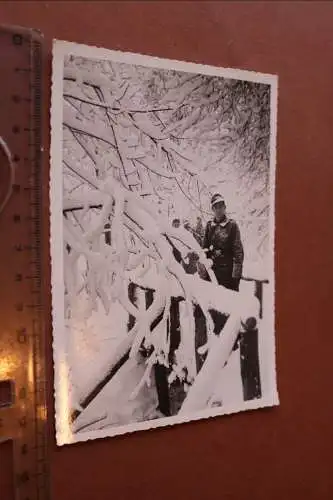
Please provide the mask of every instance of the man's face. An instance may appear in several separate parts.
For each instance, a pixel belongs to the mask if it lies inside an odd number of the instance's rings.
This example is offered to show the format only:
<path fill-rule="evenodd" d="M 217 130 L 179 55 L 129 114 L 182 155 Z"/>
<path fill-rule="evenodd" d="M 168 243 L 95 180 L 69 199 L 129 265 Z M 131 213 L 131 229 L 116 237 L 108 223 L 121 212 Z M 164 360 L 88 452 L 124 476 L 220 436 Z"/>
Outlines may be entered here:
<path fill-rule="evenodd" d="M 224 218 L 226 210 L 225 204 L 221 201 L 213 205 L 213 211 L 216 218 L 216 219 L 220 220 Z"/>

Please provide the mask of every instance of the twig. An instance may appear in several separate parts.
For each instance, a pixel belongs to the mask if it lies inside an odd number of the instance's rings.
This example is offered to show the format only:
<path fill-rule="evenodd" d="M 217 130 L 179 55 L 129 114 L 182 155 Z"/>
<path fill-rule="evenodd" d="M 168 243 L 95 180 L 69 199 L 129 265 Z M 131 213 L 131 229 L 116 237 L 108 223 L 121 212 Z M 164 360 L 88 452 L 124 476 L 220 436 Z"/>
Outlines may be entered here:
<path fill-rule="evenodd" d="M 64 122 L 63 125 L 63 126 L 67 128 L 71 131 L 74 131 L 79 133 L 96 139 L 106 143 L 112 147 L 115 148 L 115 145 L 104 137 L 101 137 L 90 132 L 85 131 L 80 129 L 76 127 L 73 127 L 69 125 Z"/>
<path fill-rule="evenodd" d="M 95 166 L 96 166 L 96 160 L 94 158 L 83 143 L 82 142 L 77 135 L 78 133 L 71 130 L 71 132 L 74 137 L 79 144 L 86 153 L 89 158 L 91 159 Z"/>
<path fill-rule="evenodd" d="M 173 111 L 173 108 L 166 107 L 164 108 L 142 109 L 127 109 L 121 106 L 117 107 L 109 105 L 105 102 L 102 102 L 86 99 L 66 93 L 62 95 L 67 99 L 73 99 L 79 101 L 83 103 L 102 108 L 107 109 L 114 111 L 118 111 L 132 113 L 153 113 L 158 112 Z"/>
<path fill-rule="evenodd" d="M 73 172 L 76 176 L 80 177 L 83 181 L 87 182 L 91 187 L 95 188 L 97 187 L 82 175 L 76 171 L 73 167 L 71 167 L 67 161 L 63 159 L 63 162 L 68 169 Z"/>
<path fill-rule="evenodd" d="M 111 117 L 109 115 L 107 107 L 105 110 L 106 112 L 106 116 L 108 120 L 113 136 L 115 142 L 116 150 L 118 154 L 120 162 L 121 162 L 123 173 L 125 180 L 125 187 L 129 188 L 129 184 L 124 161 L 119 147 L 119 142 L 117 139 L 116 132 L 112 123 Z M 99 93 L 98 93 L 96 88 L 95 90 L 97 95 L 100 99 L 106 103 L 104 95 L 102 90 L 100 88 L 98 89 Z"/>

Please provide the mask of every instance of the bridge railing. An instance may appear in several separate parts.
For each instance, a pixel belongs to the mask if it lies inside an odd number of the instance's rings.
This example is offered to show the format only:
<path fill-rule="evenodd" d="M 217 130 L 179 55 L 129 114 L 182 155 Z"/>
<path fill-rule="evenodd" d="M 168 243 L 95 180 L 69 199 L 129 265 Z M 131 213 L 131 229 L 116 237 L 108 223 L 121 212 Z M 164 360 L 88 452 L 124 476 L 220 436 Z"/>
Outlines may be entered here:
<path fill-rule="evenodd" d="M 159 409 L 165 416 L 177 414 L 181 410 L 186 394 L 182 389 L 182 383 L 178 383 L 178 387 L 173 383 L 169 383 L 169 376 L 172 370 L 173 356 L 179 345 L 181 339 L 182 309 L 180 305 L 184 299 L 183 297 L 172 297 L 171 300 L 167 326 L 170 338 L 169 367 L 156 362 L 153 371 L 159 404 Z M 240 367 L 240 375 L 242 383 L 244 401 L 247 401 L 260 398 L 262 394 L 261 387 L 258 342 L 258 324 L 255 320 L 245 323 L 236 335 L 234 343 L 224 360 L 221 359 L 220 369 L 222 369 L 233 349 L 239 355 Z M 70 419 L 73 424 L 82 413 L 100 393 L 129 359 L 130 350 L 133 339 L 133 328 L 136 319 L 129 315 L 127 324 L 128 336 L 123 339 L 110 361 L 109 366 L 101 377 L 90 386 L 80 400 L 78 407 L 72 410 Z M 201 369 L 206 367 L 205 362 L 211 354 L 211 350 L 205 355 L 199 354 L 196 349 L 207 342 L 207 329 L 206 318 L 199 306 L 194 304 L 193 309 L 195 332 L 196 362 L 198 376 Z M 128 288 L 128 297 L 134 305 L 140 299 L 140 307 L 144 304 L 147 309 L 153 302 L 155 290 L 131 282 Z M 229 317 L 216 310 L 209 310 L 214 324 L 214 330 L 222 342 L 227 332 L 222 330 Z M 243 279 L 254 282 L 254 292 L 261 303 L 261 314 L 263 310 L 263 286 L 267 281 L 248 278 Z M 150 324 L 150 331 L 154 330 L 162 320 L 163 312 Z M 152 352 L 146 352 L 142 347 L 142 354 L 148 356 Z M 209 373 L 210 380 L 219 374 Z M 190 390 L 196 386 L 197 376 Z M 204 386 L 204 392 L 211 389 Z M 202 383 L 198 389 L 202 389 Z M 79 432 L 78 426 L 75 432 Z M 218 335 L 222 332 L 222 336 Z"/>
<path fill-rule="evenodd" d="M 239 353 L 240 369 L 240 375 L 242 384 L 244 401 L 260 398 L 262 394 L 261 387 L 258 337 L 259 333 L 257 324 L 240 331 L 233 349 Z M 182 312 L 180 305 L 184 299 L 180 297 L 172 297 L 169 314 L 170 350 L 169 356 L 170 367 L 156 363 L 154 367 L 154 374 L 159 403 L 159 410 L 166 415 L 173 415 L 173 406 L 170 394 L 173 390 L 168 381 L 174 353 L 178 347 L 180 342 L 182 318 Z M 195 329 L 194 333 L 196 350 L 207 341 L 207 331 L 206 318 L 199 306 L 194 305 L 193 309 Z M 148 308 L 153 301 L 155 290 L 138 285 L 132 282 L 128 289 L 129 298 L 134 305 L 138 299 Z M 245 276 L 242 280 L 254 283 L 254 295 L 258 298 L 260 305 L 260 319 L 263 315 L 263 289 L 268 280 L 257 279 Z M 210 313 L 214 324 L 214 332 L 220 334 L 228 316 L 212 309 Z M 196 353 L 197 372 L 199 372 L 205 360 L 205 356 Z M 127 328 L 129 332 L 135 323 L 135 317 L 129 316 Z M 155 329 L 163 315 L 163 311 L 151 325 L 151 330 Z"/>

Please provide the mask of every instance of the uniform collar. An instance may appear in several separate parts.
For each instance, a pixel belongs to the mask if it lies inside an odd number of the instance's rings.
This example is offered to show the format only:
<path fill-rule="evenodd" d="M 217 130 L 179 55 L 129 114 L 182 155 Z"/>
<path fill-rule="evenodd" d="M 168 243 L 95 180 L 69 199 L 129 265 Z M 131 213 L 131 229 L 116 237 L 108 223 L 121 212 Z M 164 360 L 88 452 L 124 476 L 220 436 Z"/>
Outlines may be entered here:
<path fill-rule="evenodd" d="M 217 225 L 217 226 L 219 225 L 223 227 L 224 227 L 228 224 L 229 220 L 229 219 L 227 216 L 223 221 L 219 221 L 219 222 L 214 218 L 212 222 L 212 225 Z"/>

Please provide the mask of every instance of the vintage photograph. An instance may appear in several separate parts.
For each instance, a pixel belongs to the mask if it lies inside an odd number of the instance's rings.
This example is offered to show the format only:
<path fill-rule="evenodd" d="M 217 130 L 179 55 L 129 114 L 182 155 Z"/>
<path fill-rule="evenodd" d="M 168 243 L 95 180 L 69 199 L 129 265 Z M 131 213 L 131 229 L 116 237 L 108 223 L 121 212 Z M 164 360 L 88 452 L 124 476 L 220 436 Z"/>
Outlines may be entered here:
<path fill-rule="evenodd" d="M 56 436 L 58 445 L 122 434 L 278 404 L 275 358 L 274 276 L 275 172 L 277 104 L 277 76 L 196 64 L 109 50 L 55 40 L 53 52 L 53 73 L 51 119 L 51 234 L 53 341 L 55 381 Z"/>

